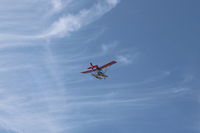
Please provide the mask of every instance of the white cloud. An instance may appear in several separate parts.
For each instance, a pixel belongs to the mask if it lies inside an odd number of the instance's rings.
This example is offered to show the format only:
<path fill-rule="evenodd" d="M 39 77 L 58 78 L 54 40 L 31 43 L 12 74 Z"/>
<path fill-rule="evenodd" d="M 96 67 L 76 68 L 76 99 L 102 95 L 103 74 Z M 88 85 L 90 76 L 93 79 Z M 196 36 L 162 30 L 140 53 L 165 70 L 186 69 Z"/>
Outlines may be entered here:
<path fill-rule="evenodd" d="M 57 36 L 62 36 L 67 33 L 69 33 L 78 29 L 82 26 L 81 25 L 79 18 L 75 16 L 69 15 L 61 18 L 53 24 L 47 32 L 48 33 L 46 33 L 40 36 L 42 37 Z"/>
<path fill-rule="evenodd" d="M 102 2 L 97 3 L 93 6 L 91 8 L 82 10 L 77 14 L 71 14 L 65 15 L 54 22 L 48 30 L 38 36 L 39 37 L 43 38 L 55 36 L 63 36 L 77 30 L 86 25 L 94 21 L 116 6 L 116 4 L 120 1 L 116 0 L 107 0 Z"/>
<path fill-rule="evenodd" d="M 140 51 L 139 53 L 137 49 L 137 51 L 130 48 L 131 49 L 126 50 L 126 49 L 119 51 L 119 55 L 117 57 L 116 55 L 116 60 L 120 63 L 128 65 L 129 64 L 135 63 L 139 58 L 140 54 Z"/>
<path fill-rule="evenodd" d="M 119 1 L 120 0 L 107 0 L 108 3 L 114 5 L 112 6 L 116 6 Z"/>
<path fill-rule="evenodd" d="M 53 4 L 53 9 L 57 11 L 62 9 L 63 7 L 62 1 L 60 0 L 51 0 L 52 6 Z"/>
<path fill-rule="evenodd" d="M 110 50 L 114 49 L 116 46 L 117 48 L 118 42 L 112 42 L 114 43 L 106 44 L 102 44 L 102 49 L 104 53 L 109 51 Z"/>
<path fill-rule="evenodd" d="M 132 62 L 132 58 L 131 60 L 130 56 L 126 56 L 120 55 L 118 56 L 117 57 L 117 61 L 122 63 L 125 64 L 131 64 Z"/>
<path fill-rule="evenodd" d="M 10 43 L 16 42 L 16 40 L 22 41 L 23 40 L 27 42 L 27 40 L 38 40 L 51 37 L 61 37 L 67 35 L 68 35 L 72 32 L 76 31 L 85 26 L 96 20 L 116 6 L 119 2 L 119 0 L 106 0 L 100 1 L 89 8 L 80 10 L 77 14 L 68 13 L 64 14 L 59 18 L 52 23 L 48 24 L 51 26 L 47 26 L 48 20 L 49 18 L 45 16 L 51 15 L 55 12 L 60 11 L 67 6 L 73 5 L 74 1 L 73 0 L 69 0 L 65 1 L 61 0 L 50 0 L 50 4 L 51 3 L 53 7 L 52 11 L 47 10 L 49 6 L 44 7 L 42 6 L 37 7 L 38 11 L 33 13 L 31 10 L 33 8 L 32 4 L 35 5 L 39 4 L 44 5 L 46 1 L 36 1 L 31 3 L 30 1 L 27 5 L 31 7 L 29 8 L 28 9 L 25 5 L 19 6 L 21 10 L 21 8 L 26 8 L 25 12 L 17 11 L 20 9 L 16 8 L 16 13 L 15 13 L 11 15 L 2 15 L 13 22 L 16 22 L 13 24 L 8 26 L 6 21 L 5 25 L 0 26 L 7 31 L 3 31 L 0 34 L 1 40 L 0 38 L 1 43 L 7 44 L 10 41 L 14 39 L 15 40 Z M 9 46 L 13 46 L 13 44 L 11 45 L 7 45 Z M 16 17 L 16 16 L 20 16 L 21 17 Z M 2 46 L 5 47 L 7 46 Z"/>
<path fill-rule="evenodd" d="M 173 93 L 179 94 L 182 93 L 187 92 L 191 89 L 187 88 L 174 88 Z"/>

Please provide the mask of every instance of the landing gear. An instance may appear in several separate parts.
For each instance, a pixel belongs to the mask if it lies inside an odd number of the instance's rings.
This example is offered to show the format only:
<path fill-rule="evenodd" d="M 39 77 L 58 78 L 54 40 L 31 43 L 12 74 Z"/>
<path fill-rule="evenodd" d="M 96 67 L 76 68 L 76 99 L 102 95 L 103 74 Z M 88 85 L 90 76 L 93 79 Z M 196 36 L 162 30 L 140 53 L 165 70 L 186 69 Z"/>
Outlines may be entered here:
<path fill-rule="evenodd" d="M 103 78 L 97 75 L 92 73 L 91 75 L 98 79 L 102 79 Z"/>
<path fill-rule="evenodd" d="M 104 77 L 104 78 L 109 77 L 102 72 L 100 71 L 96 73 L 99 74 L 97 75 Z"/>
<path fill-rule="evenodd" d="M 108 76 L 103 73 L 104 72 L 99 71 L 95 73 L 90 74 L 93 76 L 98 79 L 104 79 L 108 77 Z"/>

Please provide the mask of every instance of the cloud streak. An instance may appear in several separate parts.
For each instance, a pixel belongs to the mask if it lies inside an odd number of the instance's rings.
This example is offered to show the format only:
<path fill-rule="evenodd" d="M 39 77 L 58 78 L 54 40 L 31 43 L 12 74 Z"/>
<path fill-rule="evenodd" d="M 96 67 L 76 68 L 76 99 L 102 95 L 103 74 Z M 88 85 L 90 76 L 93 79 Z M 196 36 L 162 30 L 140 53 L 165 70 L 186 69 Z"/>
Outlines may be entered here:
<path fill-rule="evenodd" d="M 93 6 L 91 8 L 82 10 L 77 14 L 71 14 L 65 15 L 58 20 L 53 23 L 49 29 L 37 37 L 44 38 L 57 36 L 61 37 L 65 35 L 69 35 L 71 32 L 76 31 L 82 27 L 94 21 L 99 18 L 107 12 L 109 11 L 117 5 L 119 1 L 117 0 L 104 0 L 102 3 L 102 1 L 97 3 Z"/>
<path fill-rule="evenodd" d="M 62 0 L 51 0 L 53 7 L 54 10 L 57 11 L 61 10 L 63 7 L 63 5 Z"/>

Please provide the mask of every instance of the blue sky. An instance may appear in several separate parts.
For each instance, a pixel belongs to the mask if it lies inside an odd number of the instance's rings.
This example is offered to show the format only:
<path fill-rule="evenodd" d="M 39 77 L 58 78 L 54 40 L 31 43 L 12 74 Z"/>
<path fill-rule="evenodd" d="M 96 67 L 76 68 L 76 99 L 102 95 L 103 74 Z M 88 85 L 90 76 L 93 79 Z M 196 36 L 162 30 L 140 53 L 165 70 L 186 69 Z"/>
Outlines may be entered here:
<path fill-rule="evenodd" d="M 112 133 L 200 133 L 200 128 L 199 99 L 200 73 L 199 53 L 200 47 L 200 31 L 199 0 L 193 0 L 117 0 L 28 0 L 0 0 L 0 121 L 0 133 L 97 133 L 107 132 Z M 107 73 L 110 77 L 105 80 L 97 80 L 89 75 L 79 73 L 87 69 L 89 62 L 101 65 L 115 59 L 118 63 L 112 66 Z"/>

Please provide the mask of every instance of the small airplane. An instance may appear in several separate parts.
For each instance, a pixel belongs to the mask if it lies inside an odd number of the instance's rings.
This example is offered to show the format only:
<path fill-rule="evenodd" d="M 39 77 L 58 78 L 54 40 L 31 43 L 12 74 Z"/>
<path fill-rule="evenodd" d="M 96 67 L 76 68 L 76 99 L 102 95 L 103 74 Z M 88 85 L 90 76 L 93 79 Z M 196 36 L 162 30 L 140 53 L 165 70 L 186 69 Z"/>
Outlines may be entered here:
<path fill-rule="evenodd" d="M 82 72 L 80 72 L 84 74 L 91 73 L 91 75 L 98 79 L 104 79 L 108 77 L 109 76 L 105 75 L 105 70 L 103 73 L 103 69 L 108 67 L 118 62 L 115 61 L 112 61 L 100 67 L 98 65 L 94 65 L 91 63 L 90 62 L 90 67 L 86 68 L 88 69 L 92 69 L 87 71 Z"/>

